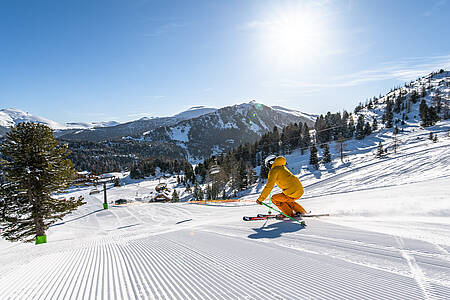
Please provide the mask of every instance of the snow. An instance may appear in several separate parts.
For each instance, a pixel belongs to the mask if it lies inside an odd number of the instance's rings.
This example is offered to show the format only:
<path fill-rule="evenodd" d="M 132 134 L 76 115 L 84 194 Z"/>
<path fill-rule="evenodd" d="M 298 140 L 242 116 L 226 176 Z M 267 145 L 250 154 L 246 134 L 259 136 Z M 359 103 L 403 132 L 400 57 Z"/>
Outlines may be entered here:
<path fill-rule="evenodd" d="M 251 122 L 251 126 L 249 128 L 251 131 L 259 133 L 262 133 L 263 131 L 255 122 L 251 121 L 249 122 Z M 263 123 L 260 119 L 259 121 L 262 123 Z"/>
<path fill-rule="evenodd" d="M 55 130 L 72 129 L 91 129 L 95 127 L 106 127 L 118 125 L 119 123 L 114 121 L 85 123 L 86 122 L 72 122 L 64 124 L 59 123 L 42 117 L 31 115 L 30 113 L 14 108 L 8 109 L 0 109 L 0 126 L 7 127 L 11 127 L 23 122 L 32 122 L 37 123 L 44 124 Z"/>
<path fill-rule="evenodd" d="M 449 122 L 441 122 L 431 129 L 438 133 L 438 143 L 427 140 L 428 130 L 408 129 L 397 154 L 390 153 L 383 159 L 374 158 L 373 147 L 378 140 L 391 138 L 383 129 L 369 139 L 349 143 L 345 163 L 335 159 L 332 164 L 310 173 L 304 161 L 309 156 L 296 152 L 288 156 L 288 167 L 296 172 L 304 185 L 306 193 L 299 202 L 314 213 L 331 213 L 330 217 L 307 219 L 306 229 L 294 222 L 277 220 L 244 222 L 242 216 L 268 212 L 265 208 L 253 203 L 264 185 L 253 186 L 239 202 L 198 204 L 183 203 L 148 203 L 160 181 L 157 177 L 133 181 L 125 174 L 113 174 L 122 178 L 122 187 L 108 186 L 108 200 L 126 199 L 132 202 L 124 206 L 112 206 L 107 210 L 102 210 L 103 194 L 88 195 L 91 188 L 72 188 L 65 197 L 84 195 L 87 204 L 48 230 L 48 243 L 38 246 L 0 241 L 0 285 L 2 289 L 2 299 L 42 298 L 196 299 L 448 299 L 450 295 L 450 170 L 450 151 Z M 182 187 L 177 185 L 176 176 L 163 179 L 170 189 L 176 189 L 183 201 L 189 198 Z"/>
<path fill-rule="evenodd" d="M 212 113 L 217 111 L 219 109 L 214 108 L 211 108 L 203 106 L 194 106 L 185 111 L 184 111 L 173 116 L 173 118 L 175 118 L 181 121 L 182 120 L 186 120 L 196 118 L 206 114 Z"/>
<path fill-rule="evenodd" d="M 315 122 L 315 121 L 318 116 L 313 114 L 310 114 L 295 110 L 286 108 L 279 106 L 272 106 L 271 108 L 277 111 L 281 112 L 286 113 L 300 117 L 306 118 L 310 120 L 311 122 Z"/>
<path fill-rule="evenodd" d="M 61 124 L 57 122 L 40 117 L 31 115 L 27 112 L 12 108 L 8 109 L 0 109 L 0 126 L 9 127 L 17 125 L 18 123 L 27 122 L 32 122 L 44 124 L 54 129 L 65 129 L 65 125 Z"/>
<path fill-rule="evenodd" d="M 74 122 L 66 123 L 67 129 L 90 129 L 102 127 L 110 127 L 115 126 L 120 124 L 119 122 L 113 121 L 107 121 L 103 122 L 89 122 L 91 123 L 85 122 Z"/>
<path fill-rule="evenodd" d="M 170 131 L 169 135 L 172 140 L 184 142 L 189 142 L 189 136 L 188 136 L 190 129 L 190 125 L 188 124 L 184 125 L 180 125 L 170 129 Z"/>

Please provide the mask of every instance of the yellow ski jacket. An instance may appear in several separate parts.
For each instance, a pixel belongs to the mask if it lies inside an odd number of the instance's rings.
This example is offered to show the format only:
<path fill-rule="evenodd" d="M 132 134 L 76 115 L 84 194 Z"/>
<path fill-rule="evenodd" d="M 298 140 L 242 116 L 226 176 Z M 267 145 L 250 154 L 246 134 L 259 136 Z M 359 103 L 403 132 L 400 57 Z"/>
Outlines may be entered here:
<path fill-rule="evenodd" d="M 266 184 L 258 200 L 263 201 L 267 198 L 273 188 L 275 184 L 282 189 L 283 194 L 291 198 L 296 199 L 300 198 L 304 192 L 303 187 L 299 179 L 294 175 L 285 167 L 286 163 L 286 158 L 282 156 L 277 157 L 272 165 L 272 167 L 268 174 L 268 179 Z"/>

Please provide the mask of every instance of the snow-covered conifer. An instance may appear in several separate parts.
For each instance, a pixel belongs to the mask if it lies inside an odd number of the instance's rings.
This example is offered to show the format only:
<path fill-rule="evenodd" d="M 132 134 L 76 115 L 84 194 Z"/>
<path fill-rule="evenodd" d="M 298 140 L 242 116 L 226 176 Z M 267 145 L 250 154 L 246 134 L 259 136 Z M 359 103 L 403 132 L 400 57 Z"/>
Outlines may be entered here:
<path fill-rule="evenodd" d="M 330 163 L 331 161 L 331 157 L 330 150 L 328 144 L 324 144 L 323 161 L 325 163 Z"/>
<path fill-rule="evenodd" d="M 316 147 L 314 146 L 316 145 L 311 145 L 310 148 L 310 158 L 309 163 L 317 169 L 318 169 L 319 165 L 318 164 L 318 152 Z"/>
<path fill-rule="evenodd" d="M 381 158 L 383 156 L 384 152 L 383 146 L 381 142 L 379 142 L 377 149 L 377 155 L 375 155 L 379 158 Z"/>
<path fill-rule="evenodd" d="M 179 196 L 176 190 L 177 189 L 174 189 L 172 195 L 172 202 L 178 202 L 180 201 Z"/>
<path fill-rule="evenodd" d="M 72 162 L 67 158 L 69 154 L 66 145 L 60 143 L 54 138 L 52 129 L 45 125 L 41 124 L 26 122 L 11 128 L 11 132 L 7 134 L 6 139 L 2 145 L 2 154 L 6 159 L 3 169 L 7 183 L 3 184 L 0 190 L 0 223 L 3 228 L 2 235 L 5 239 L 12 241 L 22 241 L 29 242 L 38 237 L 45 237 L 45 233 L 49 226 L 84 203 L 79 199 L 56 199 L 52 194 L 62 191 L 69 186 L 70 181 L 73 177 L 75 172 Z"/>

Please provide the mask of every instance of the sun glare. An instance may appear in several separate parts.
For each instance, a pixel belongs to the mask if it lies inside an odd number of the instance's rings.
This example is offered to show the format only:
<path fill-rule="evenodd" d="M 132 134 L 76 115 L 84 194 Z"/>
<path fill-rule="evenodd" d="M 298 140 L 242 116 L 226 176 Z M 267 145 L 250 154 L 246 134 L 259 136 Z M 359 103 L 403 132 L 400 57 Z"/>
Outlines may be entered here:
<path fill-rule="evenodd" d="M 296 66 L 307 63 L 317 57 L 320 52 L 326 45 L 326 37 L 325 22 L 323 12 L 318 8 L 303 5 L 294 7 L 290 6 L 282 7 L 268 14 L 266 20 L 261 23 L 262 30 L 261 32 L 266 56 L 270 57 L 275 63 Z"/>

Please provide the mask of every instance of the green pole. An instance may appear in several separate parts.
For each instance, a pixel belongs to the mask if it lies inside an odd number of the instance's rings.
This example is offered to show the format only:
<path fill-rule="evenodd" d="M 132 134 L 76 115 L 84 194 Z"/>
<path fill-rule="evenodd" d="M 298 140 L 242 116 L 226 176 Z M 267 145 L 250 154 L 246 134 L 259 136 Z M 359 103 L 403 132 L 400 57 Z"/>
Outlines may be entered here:
<path fill-rule="evenodd" d="M 269 208 L 274 210 L 275 211 L 276 211 L 293 220 L 299 223 L 303 226 L 305 226 L 306 225 L 304 221 L 303 220 L 301 221 L 291 217 L 291 216 L 286 215 L 286 214 L 279 210 L 274 208 L 271 206 L 263 202 L 260 202 L 264 205 Z"/>
<path fill-rule="evenodd" d="M 104 200 L 103 207 L 104 209 L 108 209 L 107 197 L 106 186 L 106 182 L 104 182 Z"/>
<path fill-rule="evenodd" d="M 272 202 L 271 201 L 271 194 L 270 192 L 269 199 L 269 204 L 271 207 Z M 271 208 L 269 208 L 268 214 L 269 214 L 273 213 L 271 212 Z"/>
<path fill-rule="evenodd" d="M 35 244 L 37 245 L 39 244 L 43 244 L 47 242 L 46 235 L 42 235 L 40 236 L 36 236 Z"/>

